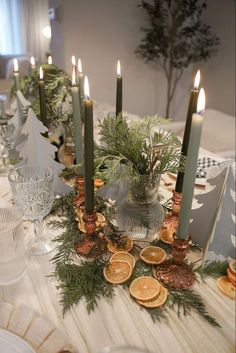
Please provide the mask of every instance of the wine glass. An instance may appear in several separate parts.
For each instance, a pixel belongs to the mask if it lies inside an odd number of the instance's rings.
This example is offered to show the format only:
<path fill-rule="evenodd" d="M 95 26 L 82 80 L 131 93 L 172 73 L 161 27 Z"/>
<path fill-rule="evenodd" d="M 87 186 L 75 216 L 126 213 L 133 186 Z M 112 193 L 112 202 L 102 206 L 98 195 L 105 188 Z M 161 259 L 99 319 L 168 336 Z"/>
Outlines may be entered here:
<path fill-rule="evenodd" d="M 33 222 L 34 228 L 34 237 L 29 240 L 27 252 L 31 255 L 41 255 L 46 254 L 53 250 L 53 246 L 48 235 L 43 234 L 43 219 L 50 211 L 54 200 L 53 183 L 53 174 L 51 168 L 37 165 L 31 165 L 27 166 L 24 166 L 14 169 L 9 173 L 8 177 L 11 187 L 13 197 L 24 220 L 29 220 Z"/>

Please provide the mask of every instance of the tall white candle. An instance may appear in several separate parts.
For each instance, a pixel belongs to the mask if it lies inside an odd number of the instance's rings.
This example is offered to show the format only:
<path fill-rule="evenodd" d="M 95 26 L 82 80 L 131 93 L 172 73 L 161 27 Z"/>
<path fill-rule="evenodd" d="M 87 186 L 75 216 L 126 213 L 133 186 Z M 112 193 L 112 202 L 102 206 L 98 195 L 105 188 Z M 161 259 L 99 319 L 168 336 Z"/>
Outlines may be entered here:
<path fill-rule="evenodd" d="M 197 168 L 198 156 L 200 144 L 203 118 L 200 113 L 204 111 L 205 107 L 205 94 L 204 89 L 201 89 L 199 95 L 198 99 L 197 110 L 198 114 L 193 114 L 192 119 L 192 123 L 190 137 L 189 142 L 188 153 L 186 163 L 186 168 L 183 185 L 181 206 L 179 218 L 179 222 L 177 232 L 177 237 L 181 239 L 186 239 L 189 234 L 189 228 L 192 202 L 193 198 L 195 182 Z"/>

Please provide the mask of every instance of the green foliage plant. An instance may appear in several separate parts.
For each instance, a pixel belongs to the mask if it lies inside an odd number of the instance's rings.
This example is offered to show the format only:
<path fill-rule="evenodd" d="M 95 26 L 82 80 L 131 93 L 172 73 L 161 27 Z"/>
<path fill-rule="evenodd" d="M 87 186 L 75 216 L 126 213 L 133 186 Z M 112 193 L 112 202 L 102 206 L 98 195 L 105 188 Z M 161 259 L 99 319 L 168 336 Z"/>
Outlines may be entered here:
<path fill-rule="evenodd" d="M 164 72 L 167 82 L 167 99 L 165 117 L 170 118 L 170 109 L 177 85 L 181 78 L 185 68 L 192 64 L 196 63 L 203 60 L 208 60 L 211 56 L 217 52 L 217 48 L 220 43 L 219 38 L 211 31 L 211 27 L 202 21 L 202 15 L 206 9 L 206 2 L 201 0 L 142 0 L 139 6 L 146 12 L 149 22 L 149 26 L 140 29 L 144 32 L 144 37 L 136 50 L 137 54 L 143 58 L 148 62 L 158 62 L 161 66 Z"/>
<path fill-rule="evenodd" d="M 120 115 L 118 116 L 108 116 L 99 124 L 100 128 L 100 136 L 101 144 L 96 147 L 95 155 L 96 175 L 108 182 L 113 182 L 123 178 L 129 177 L 133 182 L 138 182 L 142 180 L 142 176 L 149 176 L 150 182 L 155 178 L 168 171 L 175 173 L 180 169 L 184 170 L 184 160 L 181 159 L 180 142 L 175 134 L 167 129 L 160 129 L 154 132 L 153 128 L 163 124 L 166 120 L 156 116 L 151 117 L 147 116 L 137 121 L 128 124 L 125 118 Z"/>
<path fill-rule="evenodd" d="M 44 72 L 45 90 L 47 113 L 48 125 L 52 125 L 57 126 L 61 123 L 71 126 L 72 122 L 72 115 L 71 92 L 71 84 L 70 79 L 68 75 L 65 71 L 60 69 L 55 65 L 42 64 L 42 67 Z M 33 70 L 30 74 L 20 78 L 19 83 L 20 89 L 25 97 L 31 102 L 32 108 L 39 120 L 40 118 L 39 91 L 38 86 L 39 75 L 37 70 Z M 11 91 L 11 98 L 16 94 L 14 85 Z"/>

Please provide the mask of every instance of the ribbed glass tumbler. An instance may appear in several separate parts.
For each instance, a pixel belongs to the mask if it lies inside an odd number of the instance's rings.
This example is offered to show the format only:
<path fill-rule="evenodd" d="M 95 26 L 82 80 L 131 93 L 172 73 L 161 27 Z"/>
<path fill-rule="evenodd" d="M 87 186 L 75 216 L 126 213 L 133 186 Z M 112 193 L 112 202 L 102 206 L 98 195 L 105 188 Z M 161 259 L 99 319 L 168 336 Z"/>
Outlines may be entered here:
<path fill-rule="evenodd" d="M 54 247 L 49 236 L 43 232 L 43 219 L 50 211 L 54 200 L 53 181 L 53 176 L 52 171 L 50 168 L 37 165 L 29 165 L 20 167 L 11 171 L 8 177 L 11 187 L 13 197 L 24 220 L 29 220 L 33 222 L 34 228 L 34 237 L 31 238 L 28 246 L 27 253 L 31 255 L 42 255 L 48 253 L 53 250 Z"/>

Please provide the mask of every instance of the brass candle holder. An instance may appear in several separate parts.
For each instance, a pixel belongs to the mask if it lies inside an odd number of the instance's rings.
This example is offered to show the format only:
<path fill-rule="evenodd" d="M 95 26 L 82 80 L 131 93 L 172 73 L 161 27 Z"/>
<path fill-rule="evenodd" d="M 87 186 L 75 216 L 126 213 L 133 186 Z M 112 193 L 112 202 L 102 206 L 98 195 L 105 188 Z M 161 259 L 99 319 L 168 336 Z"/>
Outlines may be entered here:
<path fill-rule="evenodd" d="M 190 239 L 189 235 L 186 239 L 178 239 L 174 233 L 174 241 L 172 245 L 172 258 L 163 262 L 163 263 L 159 265 L 155 268 L 154 273 L 155 277 L 163 283 L 169 286 L 174 289 L 186 289 L 192 286 L 195 280 L 195 275 L 191 266 L 187 265 L 184 261 L 189 248 L 190 243 Z"/>

